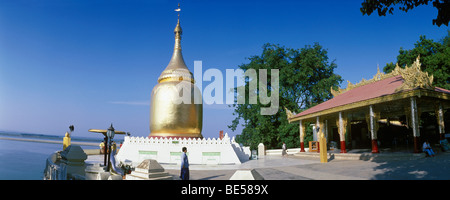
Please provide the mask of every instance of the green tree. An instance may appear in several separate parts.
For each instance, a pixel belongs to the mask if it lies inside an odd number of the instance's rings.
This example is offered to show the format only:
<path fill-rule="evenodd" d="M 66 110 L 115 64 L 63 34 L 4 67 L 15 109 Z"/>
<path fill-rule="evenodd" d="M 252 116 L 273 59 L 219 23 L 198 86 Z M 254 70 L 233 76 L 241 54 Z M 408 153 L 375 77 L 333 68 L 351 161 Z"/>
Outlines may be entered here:
<path fill-rule="evenodd" d="M 407 65 L 410 66 L 414 62 L 416 58 L 420 55 L 420 60 L 422 64 L 421 69 L 426 72 L 433 75 L 434 77 L 433 85 L 446 89 L 450 89 L 450 32 L 449 30 L 447 36 L 443 38 L 440 42 L 436 42 L 431 39 L 427 39 L 426 36 L 420 36 L 419 41 L 416 42 L 413 49 L 407 50 L 400 48 L 399 53 L 397 57 L 397 62 L 399 66 L 403 68 Z M 390 72 L 394 69 L 396 65 L 392 63 L 387 63 L 383 70 L 386 73 Z"/>
<path fill-rule="evenodd" d="M 239 68 L 245 71 L 249 69 L 255 69 L 259 76 L 259 69 L 267 69 L 268 75 L 268 83 L 270 83 L 270 69 L 279 69 L 279 108 L 277 113 L 273 115 L 260 115 L 260 108 L 269 106 L 263 104 L 258 100 L 257 104 L 250 104 L 248 96 L 251 92 L 258 94 L 259 91 L 249 91 L 250 78 L 246 78 L 245 83 L 245 94 L 237 94 L 240 95 L 246 95 L 246 100 L 245 104 L 234 104 L 234 114 L 236 117 L 228 127 L 235 130 L 241 120 L 244 128 L 241 134 L 236 137 L 236 141 L 250 147 L 255 150 L 258 144 L 262 143 L 268 148 L 280 148 L 283 141 L 290 148 L 299 146 L 299 132 L 298 124 L 288 124 L 285 107 L 295 113 L 299 113 L 305 109 L 332 98 L 330 91 L 331 86 L 335 89 L 342 81 L 342 77 L 334 73 L 334 69 L 338 66 L 333 62 L 329 63 L 328 59 L 327 50 L 317 43 L 312 46 L 308 45 L 300 49 L 293 49 L 271 44 L 264 44 L 262 55 L 249 57 L 250 63 L 240 65 Z M 270 94 L 270 85 L 268 88 Z"/>
<path fill-rule="evenodd" d="M 416 7 L 423 5 L 428 5 L 431 1 L 433 6 L 438 10 L 438 14 L 436 18 L 432 20 L 433 25 L 441 26 L 443 24 L 447 26 L 450 20 L 450 1 L 446 0 L 365 0 L 361 5 L 360 10 L 363 15 L 368 14 L 366 15 L 371 15 L 375 11 L 377 11 L 379 16 L 385 16 L 388 11 L 390 15 L 393 14 L 394 8 L 397 5 L 399 10 L 406 12 Z"/>

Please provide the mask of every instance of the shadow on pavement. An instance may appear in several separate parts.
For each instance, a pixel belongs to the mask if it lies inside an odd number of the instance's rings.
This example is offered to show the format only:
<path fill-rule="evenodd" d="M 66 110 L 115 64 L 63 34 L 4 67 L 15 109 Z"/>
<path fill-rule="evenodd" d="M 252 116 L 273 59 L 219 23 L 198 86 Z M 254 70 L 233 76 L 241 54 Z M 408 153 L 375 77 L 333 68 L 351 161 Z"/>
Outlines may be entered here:
<path fill-rule="evenodd" d="M 379 166 L 375 167 L 374 170 L 383 170 L 385 173 L 376 174 L 374 177 L 375 180 L 450 180 L 450 153 L 440 153 L 433 157 L 425 157 L 414 160 L 396 160 L 384 161 L 375 159 L 371 162 L 375 162 L 379 164 Z"/>

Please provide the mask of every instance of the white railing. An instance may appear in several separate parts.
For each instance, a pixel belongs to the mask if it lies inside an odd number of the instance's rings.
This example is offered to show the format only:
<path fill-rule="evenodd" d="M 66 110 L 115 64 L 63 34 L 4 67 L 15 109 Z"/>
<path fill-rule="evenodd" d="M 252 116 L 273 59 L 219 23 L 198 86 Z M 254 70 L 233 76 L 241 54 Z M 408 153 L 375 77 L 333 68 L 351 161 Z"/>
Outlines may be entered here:
<path fill-rule="evenodd" d="M 203 139 L 197 138 L 168 138 L 164 137 L 160 138 L 149 137 L 151 138 L 145 137 L 125 137 L 124 139 L 124 143 L 136 144 L 145 145 L 171 145 L 175 144 L 184 145 L 194 144 L 207 145 L 227 145 L 231 144 L 232 141 L 234 141 L 234 136 L 230 141 L 230 139 L 227 133 L 226 133 L 224 137 L 222 139 L 210 138 L 201 138 Z"/>
<path fill-rule="evenodd" d="M 55 152 L 47 158 L 46 162 L 46 166 L 44 172 L 44 180 L 66 180 L 67 178 L 67 168 L 65 164 L 56 164 L 53 162 L 57 162 L 59 156 L 59 152 Z M 56 157 L 55 161 L 52 160 Z"/>

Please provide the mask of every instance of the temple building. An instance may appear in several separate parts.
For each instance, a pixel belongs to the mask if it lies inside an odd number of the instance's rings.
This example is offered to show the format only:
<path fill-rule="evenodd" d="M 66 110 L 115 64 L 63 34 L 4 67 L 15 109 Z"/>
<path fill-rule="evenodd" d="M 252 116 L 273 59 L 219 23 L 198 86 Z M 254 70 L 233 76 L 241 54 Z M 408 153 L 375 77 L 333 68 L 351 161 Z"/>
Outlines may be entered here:
<path fill-rule="evenodd" d="M 355 85 L 348 82 L 347 88 L 335 90 L 331 89 L 334 98 L 294 115 L 287 109 L 289 123 L 299 123 L 301 152 L 304 152 L 305 126 L 312 123 L 317 127 L 319 132 L 324 134 L 328 142 L 335 141 L 343 153 L 347 153 L 347 148 L 370 148 L 373 153 L 379 153 L 381 148 L 410 150 L 416 153 L 422 152 L 422 145 L 425 140 L 436 143 L 445 138 L 445 128 L 449 129 L 449 117 L 443 118 L 450 115 L 450 91 L 445 89 L 433 86 L 433 76 L 421 70 L 420 56 L 410 67 L 401 68 L 397 65 L 391 73 L 386 74 L 379 72 L 370 80 L 363 80 Z"/>
<path fill-rule="evenodd" d="M 158 79 L 158 84 L 152 89 L 150 112 L 150 137 L 202 138 L 201 132 L 202 130 L 202 118 L 203 112 L 201 91 L 194 85 L 193 75 L 188 69 L 184 61 L 181 50 L 181 40 L 182 30 L 180 24 L 180 18 L 174 30 L 175 38 L 175 45 L 171 60 Z M 183 96 L 189 98 L 191 101 L 181 101 Z M 184 91 L 190 93 L 185 95 Z"/>

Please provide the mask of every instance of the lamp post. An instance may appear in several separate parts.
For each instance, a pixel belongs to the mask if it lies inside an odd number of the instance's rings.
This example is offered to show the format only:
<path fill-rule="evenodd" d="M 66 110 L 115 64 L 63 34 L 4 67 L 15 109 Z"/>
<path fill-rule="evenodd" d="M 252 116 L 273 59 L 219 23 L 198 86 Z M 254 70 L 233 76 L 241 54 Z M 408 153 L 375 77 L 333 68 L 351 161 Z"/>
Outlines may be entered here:
<path fill-rule="evenodd" d="M 108 165 L 106 164 L 107 162 L 107 149 L 108 143 L 107 145 L 108 141 L 108 138 L 105 134 L 104 142 L 103 140 L 104 144 L 104 166 Z"/>
<path fill-rule="evenodd" d="M 114 138 L 115 132 L 114 128 L 113 127 L 112 122 L 111 125 L 107 130 L 107 135 L 106 133 L 107 139 L 108 155 L 109 153 L 108 160 L 107 171 L 111 170 L 110 169 L 110 161 L 111 151 L 111 147 L 112 139 Z"/>

